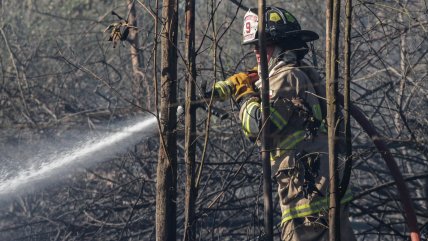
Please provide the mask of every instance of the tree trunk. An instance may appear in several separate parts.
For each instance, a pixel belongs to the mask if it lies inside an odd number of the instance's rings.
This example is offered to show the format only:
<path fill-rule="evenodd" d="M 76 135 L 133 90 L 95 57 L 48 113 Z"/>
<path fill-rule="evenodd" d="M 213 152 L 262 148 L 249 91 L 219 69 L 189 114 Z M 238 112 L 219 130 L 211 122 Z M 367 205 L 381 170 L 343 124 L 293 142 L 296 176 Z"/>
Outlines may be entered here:
<path fill-rule="evenodd" d="M 398 109 L 394 119 L 395 127 L 398 135 L 401 135 L 403 128 L 400 118 L 403 113 L 403 102 L 404 92 L 406 85 L 406 81 L 408 72 L 407 53 L 407 30 L 400 35 L 400 64 L 401 76 L 398 95 L 397 98 L 397 105 Z M 404 24 L 403 12 L 402 14 L 401 10 L 398 14 L 398 20 L 400 24 Z M 399 3 L 403 5 L 404 7 L 407 3 L 407 1 L 404 1 Z M 403 11 L 405 11 L 404 8 Z"/>
<path fill-rule="evenodd" d="M 327 102 L 327 115 L 329 155 L 329 178 L 330 182 L 329 189 L 329 241 L 335 241 L 340 240 L 340 210 L 339 186 L 339 178 L 337 154 L 337 120 L 338 122 L 337 113 L 337 101 L 336 101 L 338 90 L 338 60 L 339 40 L 340 4 L 340 0 L 333 0 L 333 11 L 331 13 L 330 17 L 332 17 L 331 33 L 326 33 L 331 35 L 329 53 L 330 58 L 325 61 L 330 61 L 329 66 L 330 68 L 329 77 L 326 84 Z"/>
<path fill-rule="evenodd" d="M 196 61 L 195 44 L 195 18 L 194 14 L 195 4 L 195 0 L 186 0 L 185 18 L 186 26 L 186 36 L 185 49 L 187 65 L 186 88 L 185 119 L 185 152 L 186 174 L 185 205 L 185 227 L 184 238 L 183 240 L 188 241 L 196 239 L 194 222 L 195 216 L 195 203 L 197 195 L 197 190 L 195 186 L 195 153 L 196 145 L 195 147 L 196 123 L 196 110 L 193 104 L 195 100 Z"/>
<path fill-rule="evenodd" d="M 266 236 L 264 240 L 271 241 L 273 240 L 273 221 L 272 198 L 271 168 L 270 157 L 270 152 L 271 148 L 269 135 L 270 131 L 269 127 L 270 119 L 269 121 L 270 111 L 269 90 L 268 69 L 265 33 L 265 7 L 266 5 L 265 0 L 259 0 L 258 5 L 258 16 L 259 20 L 258 25 L 258 30 L 259 42 L 258 42 L 260 53 L 260 77 L 262 84 L 262 91 L 261 95 L 262 101 L 261 106 L 263 110 L 262 120 L 263 126 L 261 138 L 261 156 L 263 168 L 263 188 L 264 210 L 264 229 Z"/>
<path fill-rule="evenodd" d="M 352 0 L 346 0 L 346 4 L 345 8 L 346 14 L 345 30 L 344 43 L 344 103 L 344 109 L 345 149 L 345 166 L 343 174 L 343 178 L 340 185 L 340 199 L 344 196 L 346 191 L 349 184 L 351 174 L 352 166 L 352 148 L 350 114 L 349 108 L 350 100 L 350 83 L 351 79 L 350 68 L 351 58 L 350 60 L 351 52 L 351 37 L 352 15 Z"/>
<path fill-rule="evenodd" d="M 333 5 L 333 0 L 326 0 L 326 45 L 325 56 L 326 54 L 325 62 L 325 66 L 326 80 L 329 80 L 330 78 L 330 58 L 331 38 L 331 32 L 332 18 L 331 14 L 332 14 Z"/>
<path fill-rule="evenodd" d="M 141 88 L 141 84 L 145 77 L 144 73 L 141 71 L 144 65 L 143 60 L 143 55 L 139 49 L 139 44 L 137 24 L 137 18 L 136 14 L 135 1 L 131 0 L 128 0 L 128 8 L 129 12 L 128 19 L 128 23 L 132 26 L 129 30 L 129 34 L 127 39 L 130 44 L 130 51 L 132 68 L 133 72 L 132 89 L 132 96 L 135 101 L 134 103 L 141 106 L 141 95 L 142 93 Z M 149 109 L 151 103 L 146 103 L 146 108 Z"/>
<path fill-rule="evenodd" d="M 176 206 L 177 184 L 177 163 L 176 126 L 177 120 L 176 116 L 177 88 L 177 50 L 175 47 L 177 44 L 177 1 L 171 0 L 164 0 L 162 13 L 163 23 L 161 37 L 161 83 L 160 96 L 161 100 L 160 109 L 160 134 L 161 142 L 157 170 L 156 215 L 156 240 L 161 241 L 176 241 Z"/>

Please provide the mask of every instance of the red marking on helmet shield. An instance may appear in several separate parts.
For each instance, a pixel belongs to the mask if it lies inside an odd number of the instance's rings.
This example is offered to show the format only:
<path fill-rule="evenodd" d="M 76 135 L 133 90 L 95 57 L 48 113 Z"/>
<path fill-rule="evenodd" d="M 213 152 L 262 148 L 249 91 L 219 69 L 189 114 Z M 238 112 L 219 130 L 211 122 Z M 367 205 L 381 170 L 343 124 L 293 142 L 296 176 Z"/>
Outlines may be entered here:
<path fill-rule="evenodd" d="M 256 37 L 258 26 L 258 15 L 250 11 L 248 11 L 244 17 L 243 34 L 243 43 L 256 39 Z"/>

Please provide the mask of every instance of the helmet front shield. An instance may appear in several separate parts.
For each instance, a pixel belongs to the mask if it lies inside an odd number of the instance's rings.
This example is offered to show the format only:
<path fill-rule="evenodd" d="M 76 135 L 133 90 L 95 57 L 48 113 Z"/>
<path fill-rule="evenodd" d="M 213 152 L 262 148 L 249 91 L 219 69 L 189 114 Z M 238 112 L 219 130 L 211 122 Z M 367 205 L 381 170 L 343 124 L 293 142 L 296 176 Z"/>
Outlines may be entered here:
<path fill-rule="evenodd" d="M 253 9 L 249 9 L 245 15 L 244 17 L 243 32 L 243 45 L 245 45 L 255 43 L 258 41 L 258 15 L 251 10 Z"/>
<path fill-rule="evenodd" d="M 308 42 L 316 40 L 319 38 L 319 35 L 312 31 L 308 30 L 302 30 L 297 20 L 291 13 L 284 9 L 275 7 L 267 7 L 265 12 L 266 32 L 266 40 L 272 43 L 278 43 L 288 39 L 299 40 L 304 42 Z M 258 40 L 258 21 L 257 8 L 247 10 L 249 11 L 244 15 L 243 34 L 243 45 L 252 44 L 256 44 Z"/>

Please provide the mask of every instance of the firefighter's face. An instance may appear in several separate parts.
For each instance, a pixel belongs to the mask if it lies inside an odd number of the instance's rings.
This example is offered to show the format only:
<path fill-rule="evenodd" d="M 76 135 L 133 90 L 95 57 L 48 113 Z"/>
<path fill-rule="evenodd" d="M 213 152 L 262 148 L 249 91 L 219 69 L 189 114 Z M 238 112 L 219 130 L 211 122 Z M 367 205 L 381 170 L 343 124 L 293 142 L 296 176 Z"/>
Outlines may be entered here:
<path fill-rule="evenodd" d="M 266 55 L 267 59 L 268 64 L 270 60 L 270 58 L 271 58 L 275 48 L 274 45 L 267 45 L 266 47 L 267 57 Z M 260 64 L 260 54 L 259 50 L 258 45 L 255 45 L 254 49 L 254 53 L 256 54 L 257 63 Z"/>

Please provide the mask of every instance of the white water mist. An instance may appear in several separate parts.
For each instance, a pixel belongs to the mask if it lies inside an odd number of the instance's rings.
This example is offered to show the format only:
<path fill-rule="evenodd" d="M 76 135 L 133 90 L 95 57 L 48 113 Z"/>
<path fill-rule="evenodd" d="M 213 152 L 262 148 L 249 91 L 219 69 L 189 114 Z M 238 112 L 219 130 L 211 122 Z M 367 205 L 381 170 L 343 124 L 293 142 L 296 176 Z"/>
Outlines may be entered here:
<path fill-rule="evenodd" d="M 88 167 L 92 164 L 110 159 L 116 154 L 126 151 L 126 149 L 139 142 L 142 138 L 154 135 L 157 129 L 155 116 L 136 120 L 122 128 L 102 134 L 95 134 L 93 135 L 87 134 L 81 138 L 78 142 L 62 144 L 62 148 L 57 147 L 60 151 L 51 152 L 43 150 L 43 146 L 36 146 L 39 150 L 37 154 L 25 161 L 26 165 L 18 165 L 23 160 L 12 160 L 19 168 L 12 169 L 0 164 L 0 198 L 6 198 L 11 195 L 18 194 L 32 187 L 38 187 L 43 184 L 48 183 L 62 175 L 69 174 L 74 168 Z"/>

